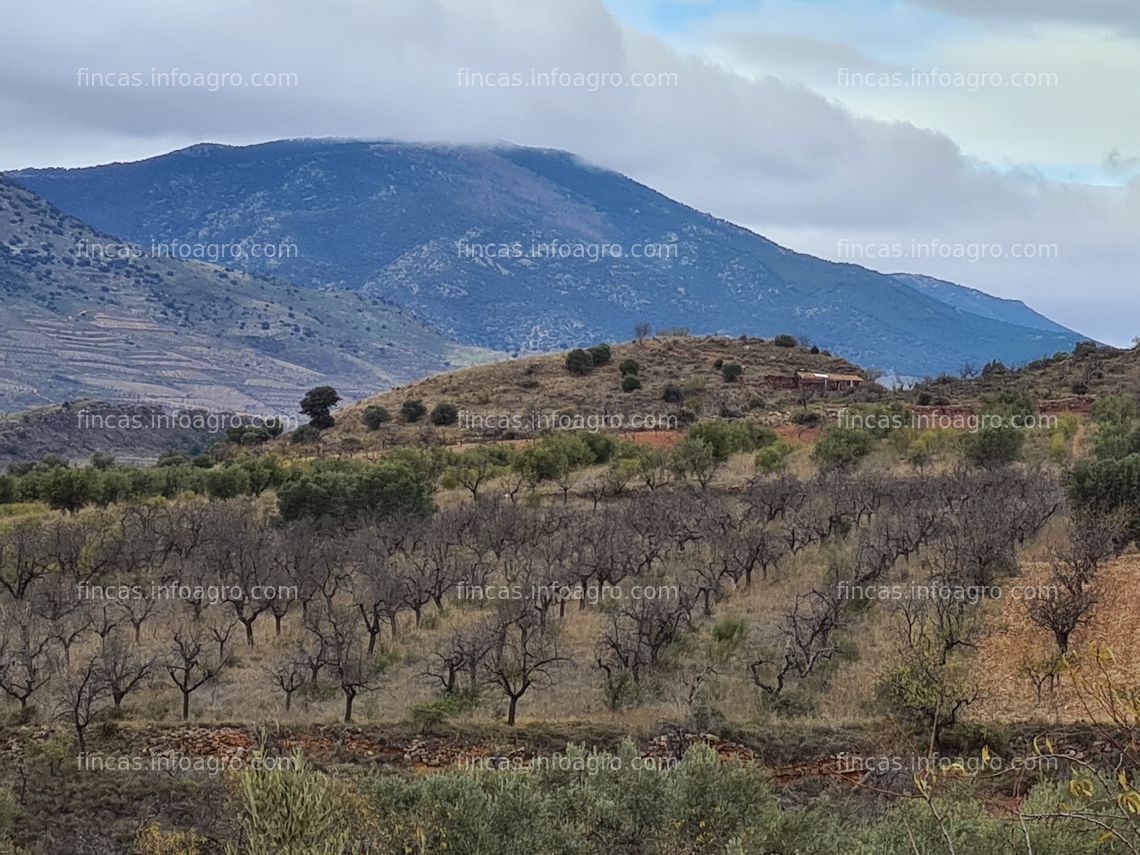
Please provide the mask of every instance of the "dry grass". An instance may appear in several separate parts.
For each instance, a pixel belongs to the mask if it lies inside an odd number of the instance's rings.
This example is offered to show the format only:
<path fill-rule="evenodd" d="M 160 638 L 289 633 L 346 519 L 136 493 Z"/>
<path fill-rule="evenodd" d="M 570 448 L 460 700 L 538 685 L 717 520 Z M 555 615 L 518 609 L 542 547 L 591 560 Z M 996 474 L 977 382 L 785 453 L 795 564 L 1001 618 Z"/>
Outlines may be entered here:
<path fill-rule="evenodd" d="M 1022 663 L 1056 654 L 1056 647 L 1052 635 L 1029 621 L 1027 601 L 1004 597 L 994 610 L 991 633 L 979 649 L 978 672 L 985 697 L 971 713 L 973 718 L 1006 721 L 1044 718 L 1065 722 L 1085 721 L 1104 717 L 1095 703 L 1086 708 L 1087 693 L 1076 692 L 1071 676 L 1063 675 L 1056 692 L 1045 691 L 1039 703 L 1033 683 L 1023 672 Z M 1125 687 L 1135 689 L 1140 683 L 1140 591 L 1134 583 L 1140 571 L 1140 556 L 1133 554 L 1124 556 L 1103 569 L 1096 584 L 1099 601 L 1088 625 L 1077 629 L 1070 640 L 1069 657 L 1075 664 L 1091 658 L 1091 650 L 1098 647 L 1111 647 L 1115 662 L 1108 672 Z M 1038 563 L 1026 569 L 1024 584 L 1039 584 L 1047 581 L 1047 567 Z"/>

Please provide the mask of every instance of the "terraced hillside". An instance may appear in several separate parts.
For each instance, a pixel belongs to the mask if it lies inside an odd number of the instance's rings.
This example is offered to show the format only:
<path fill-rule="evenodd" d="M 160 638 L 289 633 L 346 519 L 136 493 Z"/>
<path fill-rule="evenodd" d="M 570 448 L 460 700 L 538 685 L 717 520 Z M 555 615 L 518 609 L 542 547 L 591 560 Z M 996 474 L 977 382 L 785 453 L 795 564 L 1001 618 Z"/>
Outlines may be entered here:
<path fill-rule="evenodd" d="M 147 256 L 136 247 L 100 234 L 7 181 L 0 179 L 0 289 L 4 310 L 0 315 L 0 412 L 83 398 L 192 406 L 239 412 L 294 413 L 301 394 L 313 385 L 333 383 L 346 398 L 359 397 L 431 373 L 462 365 L 488 353 L 458 346 L 387 303 L 360 295 L 300 288 L 205 263 Z"/>

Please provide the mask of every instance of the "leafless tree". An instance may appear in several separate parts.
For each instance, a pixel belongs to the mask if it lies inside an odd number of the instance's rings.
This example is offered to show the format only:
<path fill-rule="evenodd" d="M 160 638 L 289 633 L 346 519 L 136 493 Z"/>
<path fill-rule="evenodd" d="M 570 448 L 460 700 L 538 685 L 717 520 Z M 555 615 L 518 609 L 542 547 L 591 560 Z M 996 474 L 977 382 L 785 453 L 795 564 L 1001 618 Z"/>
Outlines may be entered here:
<path fill-rule="evenodd" d="M 323 666 L 340 688 L 345 698 L 344 723 L 351 723 L 354 703 L 358 695 L 378 690 L 380 686 L 380 673 L 377 661 L 367 653 L 366 645 L 361 637 L 355 615 L 348 609 L 334 608 L 322 614 L 311 617 L 306 627 L 319 638 L 323 654 Z"/>
<path fill-rule="evenodd" d="M 499 688 L 508 701 L 507 725 L 516 725 L 518 702 L 532 688 L 541 689 L 552 685 L 554 670 L 570 660 L 560 652 L 557 624 L 540 622 L 538 614 L 526 604 L 509 603 L 497 613 L 490 635 L 490 645 L 482 667 L 488 681 Z"/>
<path fill-rule="evenodd" d="M 296 658 L 289 658 L 266 668 L 266 672 L 277 687 L 281 689 L 285 696 L 285 711 L 290 712 L 293 693 L 305 685 L 306 679 L 306 663 Z"/>
<path fill-rule="evenodd" d="M 116 631 L 104 638 L 99 648 L 99 661 L 102 679 L 108 688 L 114 707 L 119 710 L 124 699 L 147 680 L 153 672 L 155 660 L 145 656 L 134 647 L 122 631 Z"/>
<path fill-rule="evenodd" d="M 69 668 L 65 669 L 62 682 L 62 692 L 65 707 L 62 714 L 72 725 L 77 736 L 78 750 L 81 755 L 86 754 L 86 730 L 109 696 L 109 687 L 104 678 L 99 655 L 97 651 L 86 656 Z"/>
<path fill-rule="evenodd" d="M 1089 621 L 1097 600 L 1093 587 L 1097 573 L 1104 560 L 1113 556 L 1119 549 L 1126 521 L 1121 517 L 1115 515 L 1081 519 L 1071 526 L 1071 544 L 1066 550 L 1055 550 L 1050 562 L 1051 570 L 1050 579 L 1051 585 L 1042 587 L 1042 596 L 1029 601 L 1029 617 L 1033 622 L 1052 633 L 1060 655 L 1067 652 L 1071 635 L 1076 629 Z"/>
<path fill-rule="evenodd" d="M 181 713 L 183 720 L 189 720 L 190 698 L 194 691 L 219 677 L 228 662 L 214 654 L 207 643 L 204 626 L 190 622 L 184 622 L 174 630 L 165 664 L 166 671 L 181 693 L 182 701 Z"/>
<path fill-rule="evenodd" d="M 48 683 L 55 670 L 55 663 L 51 648 L 53 637 L 46 622 L 27 606 L 9 605 L 0 632 L 0 689 L 19 702 L 22 710 L 27 710 L 29 699 L 40 689 Z"/>
<path fill-rule="evenodd" d="M 806 595 L 797 594 L 790 610 L 784 613 L 781 629 L 780 650 L 775 656 L 764 656 L 753 661 L 750 666 L 753 683 L 768 695 L 777 696 L 781 694 L 791 679 L 803 680 L 815 672 L 820 665 L 835 656 L 839 649 L 839 634 L 845 626 L 842 613 L 842 602 L 830 591 L 813 590 Z"/>

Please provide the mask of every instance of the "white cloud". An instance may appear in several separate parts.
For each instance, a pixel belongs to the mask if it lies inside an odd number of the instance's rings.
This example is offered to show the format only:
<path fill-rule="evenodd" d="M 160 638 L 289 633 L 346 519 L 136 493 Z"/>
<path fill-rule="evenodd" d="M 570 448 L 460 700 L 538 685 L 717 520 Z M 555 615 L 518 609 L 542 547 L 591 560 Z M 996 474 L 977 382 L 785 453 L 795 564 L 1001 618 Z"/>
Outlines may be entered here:
<path fill-rule="evenodd" d="M 799 42 L 745 30 L 704 59 L 623 27 L 595 0 L 334 0 L 328 3 L 208 0 L 162 4 L 107 0 L 95 15 L 79 2 L 23 7 L 6 19 L 6 49 L 0 59 L 0 168 L 94 163 L 152 154 L 204 140 L 243 143 L 293 136 L 350 136 L 481 142 L 499 140 L 562 148 L 619 170 L 691 205 L 752 227 L 799 249 L 833 257 L 839 240 L 1058 243 L 1059 260 L 992 264 L 918 262 L 890 266 L 944 276 L 1007 296 L 1016 296 L 1093 335 L 1123 343 L 1139 332 L 1131 322 L 1140 303 L 1131 279 L 1137 269 L 1138 189 L 1062 185 L 1027 171 L 996 169 L 964 154 L 953 137 L 906 121 L 886 121 L 810 89 L 812 68 L 873 53 L 860 41 L 798 35 Z M 94 72 L 171 70 L 188 72 L 295 73 L 298 86 L 274 89 L 165 87 L 105 88 L 76 85 L 80 67 Z M 548 71 L 676 74 L 678 86 L 657 88 L 477 87 L 459 85 L 461 68 L 471 73 Z M 786 82 L 737 65 L 750 40 L 801 64 Z M 1013 164 L 1031 160 L 1037 152 L 1015 135 L 995 144 Z M 1122 132 L 1099 139 L 1098 163 L 1117 148 L 1120 163 L 1135 155 Z M 1095 138 L 1096 118 L 1087 118 L 1079 130 L 1040 124 L 1039 134 Z M 1115 46 L 1097 70 L 1128 68 L 1126 48 Z M 900 102 L 896 118 L 912 120 L 920 107 Z M 973 62 L 960 44 L 944 48 L 946 56 Z M 923 116 L 918 123 L 937 128 L 936 116 Z M 1079 52 L 1086 57 L 1099 44 L 1093 40 Z M 1031 59 L 1031 41 L 1017 45 Z M 897 66 L 897 56 L 876 61 Z"/>

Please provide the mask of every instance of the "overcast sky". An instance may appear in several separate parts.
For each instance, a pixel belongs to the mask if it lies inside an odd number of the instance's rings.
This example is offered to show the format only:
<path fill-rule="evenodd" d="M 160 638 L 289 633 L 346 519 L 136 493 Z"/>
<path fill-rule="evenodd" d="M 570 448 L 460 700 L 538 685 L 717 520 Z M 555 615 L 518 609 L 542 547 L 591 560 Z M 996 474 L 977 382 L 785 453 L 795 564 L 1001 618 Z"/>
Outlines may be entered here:
<path fill-rule="evenodd" d="M 1028 303 L 1056 320 L 1120 346 L 1140 334 L 1140 117 L 1140 3 L 1130 0 L 384 0 L 72 0 L 7 8 L 0 64 L 0 168 L 85 165 L 150 156 L 202 141 L 242 144 L 301 135 L 468 142 L 501 141 L 565 149 L 629 175 L 692 206 L 749 227 L 794 249 L 885 270 L 928 273 Z M 252 86 L 255 74 L 280 75 L 283 86 Z M 633 85 L 635 74 L 657 76 L 657 85 Z M 522 85 L 487 86 L 516 73 Z M 122 86 L 123 74 L 152 85 Z"/>

